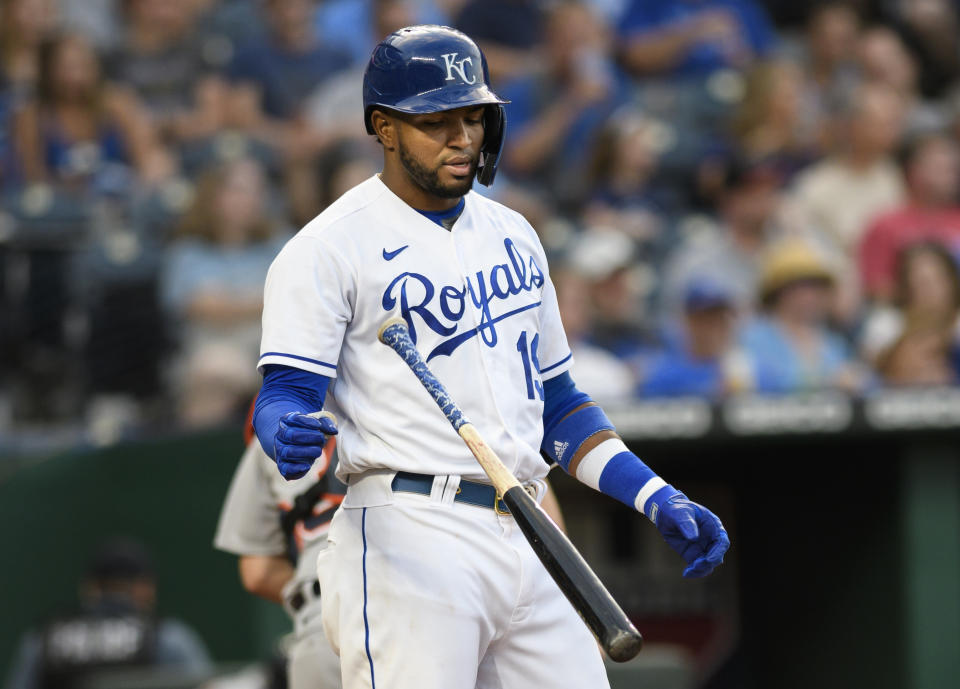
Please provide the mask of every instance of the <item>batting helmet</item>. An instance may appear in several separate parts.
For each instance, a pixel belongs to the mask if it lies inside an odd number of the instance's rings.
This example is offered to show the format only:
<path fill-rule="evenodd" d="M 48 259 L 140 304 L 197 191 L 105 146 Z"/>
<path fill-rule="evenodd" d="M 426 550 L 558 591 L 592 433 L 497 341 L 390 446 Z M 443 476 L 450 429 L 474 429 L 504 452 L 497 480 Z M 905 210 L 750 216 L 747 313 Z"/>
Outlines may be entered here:
<path fill-rule="evenodd" d="M 466 35 L 447 26 L 421 25 L 401 29 L 387 37 L 375 47 L 365 72 L 363 83 L 364 116 L 367 133 L 374 134 L 369 114 L 377 107 L 412 114 L 437 112 L 485 104 L 484 125 L 485 134 L 476 178 L 481 184 L 491 185 L 502 149 L 505 128 L 504 101 L 490 89 L 487 63 L 478 46 Z"/>

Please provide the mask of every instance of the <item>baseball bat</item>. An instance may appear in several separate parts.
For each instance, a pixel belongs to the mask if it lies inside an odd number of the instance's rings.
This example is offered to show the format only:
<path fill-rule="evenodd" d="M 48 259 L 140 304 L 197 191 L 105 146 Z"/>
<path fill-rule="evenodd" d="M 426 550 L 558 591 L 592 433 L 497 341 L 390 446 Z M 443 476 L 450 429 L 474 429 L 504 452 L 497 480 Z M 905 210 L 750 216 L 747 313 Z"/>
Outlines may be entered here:
<path fill-rule="evenodd" d="M 380 341 L 393 349 L 408 365 L 468 447 L 489 478 L 539 558 L 570 602 L 594 634 L 609 657 L 618 663 L 630 660 L 641 650 L 642 636 L 570 541 L 540 508 L 479 434 L 428 367 L 412 341 L 405 321 L 400 318 L 392 318 L 383 323 L 378 334 Z"/>
<path fill-rule="evenodd" d="M 306 415 L 316 419 L 327 418 L 331 419 L 334 425 L 337 425 L 338 421 L 336 416 L 331 412 L 324 410 L 320 410 L 322 411 L 313 412 Z"/>

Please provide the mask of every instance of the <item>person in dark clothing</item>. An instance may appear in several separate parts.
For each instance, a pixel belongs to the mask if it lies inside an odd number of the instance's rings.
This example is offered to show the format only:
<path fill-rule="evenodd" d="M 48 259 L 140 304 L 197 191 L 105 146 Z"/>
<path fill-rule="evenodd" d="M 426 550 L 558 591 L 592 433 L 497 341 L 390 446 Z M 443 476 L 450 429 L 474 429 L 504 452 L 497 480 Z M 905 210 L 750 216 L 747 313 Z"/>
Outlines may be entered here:
<path fill-rule="evenodd" d="M 127 540 L 109 540 L 98 548 L 80 584 L 80 607 L 56 615 L 38 628 L 24 635 L 6 689 L 74 689 L 94 674 L 137 668 L 162 667 L 201 677 L 210 671 L 211 663 L 206 647 L 196 633 L 181 621 L 156 618 L 153 613 L 156 597 L 155 569 L 147 552 L 141 544 Z"/>

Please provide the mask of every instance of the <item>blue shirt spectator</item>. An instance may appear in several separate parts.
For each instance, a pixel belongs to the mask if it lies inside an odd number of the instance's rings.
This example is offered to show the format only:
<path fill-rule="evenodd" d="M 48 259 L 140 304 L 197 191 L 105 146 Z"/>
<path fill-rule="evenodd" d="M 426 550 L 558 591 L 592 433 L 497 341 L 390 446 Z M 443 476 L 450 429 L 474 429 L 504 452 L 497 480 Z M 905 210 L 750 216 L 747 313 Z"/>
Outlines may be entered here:
<path fill-rule="evenodd" d="M 526 50 L 540 42 L 543 34 L 543 10 L 542 3 L 532 0 L 470 0 L 464 6 L 456 20 L 456 27 L 475 40 L 482 43 L 487 41 L 517 49 Z"/>
<path fill-rule="evenodd" d="M 837 376 L 843 372 L 849 360 L 849 351 L 842 339 L 831 333 L 824 331 L 811 349 L 802 352 L 780 325 L 770 318 L 759 318 L 746 326 L 741 338 L 741 344 L 750 362 L 754 386 L 758 392 L 773 393 L 787 393 L 811 388 L 831 386 Z"/>
<path fill-rule="evenodd" d="M 614 110 L 626 101 L 631 91 L 629 81 L 615 67 L 599 21 L 589 6 L 576 2 L 557 5 L 547 17 L 543 70 L 523 76 L 497 91 L 510 102 L 505 109 L 511 132 L 506 141 L 504 167 L 515 179 L 532 185 L 545 187 L 559 199 L 570 200 L 573 186 L 582 194 L 580 180 L 570 174 L 571 169 L 582 169 L 588 158 L 594 137 Z"/>
<path fill-rule="evenodd" d="M 261 91 L 261 106 L 264 114 L 277 119 L 290 119 L 296 115 L 304 98 L 319 84 L 336 73 L 349 67 L 351 63 L 350 56 L 339 49 L 318 42 L 305 50 L 290 49 L 269 37 L 241 47 L 228 68 L 228 75 L 232 81 L 251 83 Z"/>
<path fill-rule="evenodd" d="M 833 289 L 836 281 L 831 268 L 822 255 L 810 243 L 796 239 L 788 239 L 771 248 L 763 265 L 758 291 L 764 313 L 745 327 L 741 333 L 740 344 L 749 363 L 754 389 L 764 393 L 787 393 L 816 388 L 838 387 L 853 391 L 861 389 L 866 381 L 853 364 L 846 344 L 828 329 L 827 324 L 834 296 Z"/>
<path fill-rule="evenodd" d="M 187 240 L 176 242 L 170 247 L 164 279 L 163 299 L 173 313 L 186 313 L 197 294 L 207 291 L 214 291 L 229 295 L 238 300 L 246 298 L 253 303 L 261 298 L 267 271 L 271 263 L 289 237 L 284 235 L 240 246 L 222 246 L 201 241 Z"/>
<path fill-rule="evenodd" d="M 651 358 L 643 381 L 638 391 L 642 396 L 664 397 L 692 395 L 715 399 L 741 386 L 732 378 L 734 373 L 732 345 L 735 313 L 735 297 L 724 284 L 703 279 L 696 279 L 689 284 L 685 292 L 682 332 L 668 334 L 666 348 Z"/>
<path fill-rule="evenodd" d="M 675 348 L 666 350 L 654 356 L 651 362 L 648 375 L 640 387 L 640 395 L 646 397 L 667 397 L 691 395 L 714 399 L 722 389 L 723 373 L 719 360 L 700 360 L 693 357 L 683 344 Z"/>
<path fill-rule="evenodd" d="M 454 23 L 457 28 L 473 38 L 480 45 L 486 58 L 491 79 L 496 86 L 529 73 L 538 60 L 537 53 L 543 43 L 545 10 L 542 0 L 468 0 L 462 8 Z"/>
<path fill-rule="evenodd" d="M 266 179 L 262 167 L 253 159 L 241 158 L 207 171 L 200 179 L 194 199 L 177 228 L 180 238 L 168 248 L 161 280 L 163 303 L 179 328 L 180 357 L 174 366 L 177 386 L 182 392 L 177 415 L 185 425 L 208 425 L 227 421 L 238 407 L 243 408 L 260 383 L 260 375 L 242 362 L 255 361 L 259 353 L 260 325 L 263 302 L 263 286 L 270 264 L 286 240 L 268 202 Z"/>
<path fill-rule="evenodd" d="M 776 40 L 769 18 L 761 6 L 750 0 L 633 0 L 620 20 L 618 30 L 621 38 L 628 43 L 626 60 L 638 71 L 659 73 L 666 76 L 700 76 L 724 67 L 739 67 L 755 56 L 764 56 L 771 52 Z M 650 49 L 650 53 L 641 55 L 633 52 L 641 45 Z"/>
<path fill-rule="evenodd" d="M 319 4 L 314 23 L 317 35 L 322 42 L 348 54 L 352 63 L 365 65 L 369 59 L 372 48 L 389 33 L 399 27 L 394 27 L 387 31 L 379 31 L 375 28 L 380 22 L 376 14 L 385 10 L 381 7 L 390 3 L 383 0 L 329 0 Z M 431 24 L 450 25 L 450 19 L 444 10 L 433 0 L 423 0 L 413 4 L 414 19 L 409 24 Z"/>
<path fill-rule="evenodd" d="M 615 85 L 611 87 L 607 96 L 583 107 L 571 121 L 562 141 L 557 143 L 548 167 L 554 168 L 560 165 L 566 174 L 575 166 L 581 166 L 586 162 L 594 136 L 618 104 L 624 102 L 620 97 L 627 87 L 626 80 L 610 71 Z M 513 132 L 521 131 L 528 126 L 536 126 L 544 110 L 562 96 L 563 85 L 535 75 L 516 80 L 500 91 L 503 97 L 511 102 L 506 106 L 507 119 Z"/>

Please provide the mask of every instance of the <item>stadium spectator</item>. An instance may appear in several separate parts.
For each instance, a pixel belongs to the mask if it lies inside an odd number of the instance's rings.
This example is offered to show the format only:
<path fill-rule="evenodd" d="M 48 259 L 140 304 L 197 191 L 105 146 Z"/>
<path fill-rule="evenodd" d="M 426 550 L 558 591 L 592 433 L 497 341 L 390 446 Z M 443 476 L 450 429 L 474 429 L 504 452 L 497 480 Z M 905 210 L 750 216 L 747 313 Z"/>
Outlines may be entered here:
<path fill-rule="evenodd" d="M 914 137 L 908 144 L 902 156 L 902 163 L 908 190 L 908 197 L 903 205 L 876 218 L 870 225 L 859 248 L 860 273 L 864 290 L 868 296 L 882 300 L 889 300 L 894 294 L 895 268 L 897 257 L 906 246 L 920 240 L 937 239 L 956 252 L 960 252 L 960 148 L 955 140 L 940 134 Z"/>
<path fill-rule="evenodd" d="M 801 102 L 803 96 L 804 80 L 802 70 L 792 62 L 781 60 L 759 63 L 746 74 L 744 97 L 732 119 L 732 127 L 738 154 L 751 161 L 761 161 L 776 168 L 784 181 L 788 180 L 798 171 L 814 160 L 817 148 L 816 132 L 803 128 Z"/>
<path fill-rule="evenodd" d="M 857 89 L 843 117 L 841 135 L 832 154 L 800 173 L 796 178 L 791 198 L 799 225 L 805 228 L 816 228 L 836 249 L 841 256 L 852 256 L 870 220 L 880 213 L 895 207 L 902 202 L 904 191 L 902 176 L 891 156 L 900 142 L 903 122 L 903 104 L 899 95 L 888 87 L 877 85 L 865 85 Z"/>
<path fill-rule="evenodd" d="M 324 133 L 324 139 L 333 142 L 345 139 L 359 140 L 365 142 L 373 141 L 366 132 L 363 120 L 356 114 L 363 111 L 362 91 L 358 86 L 362 81 L 366 66 L 366 60 L 341 71 L 320 83 L 310 94 L 304 105 L 305 118 L 312 129 Z M 372 18 L 371 35 L 377 37 L 369 42 L 374 45 L 388 35 L 404 27 L 414 24 L 415 20 L 409 0 L 371 0 Z"/>
<path fill-rule="evenodd" d="M 333 133 L 314 128 L 304 112 L 308 97 L 317 86 L 351 65 L 349 54 L 319 41 L 312 22 L 313 0 L 266 0 L 263 5 L 269 32 L 265 37 L 240 46 L 228 70 L 233 87 L 230 99 L 230 124 L 235 128 L 276 148 L 286 160 L 285 181 L 290 204 L 297 223 L 305 222 L 320 210 L 313 158 L 330 143 Z"/>
<path fill-rule="evenodd" d="M 661 75 L 667 77 L 702 77 L 722 68 L 746 69 L 754 59 L 768 55 L 776 45 L 777 37 L 763 7 L 751 0 L 632 0 L 625 10 L 618 27 L 622 42 L 622 60 L 629 70 L 637 76 Z"/>
<path fill-rule="evenodd" d="M 20 182 L 22 171 L 18 167 L 12 143 L 13 113 L 26 101 L 33 97 L 39 73 L 39 45 L 52 36 L 56 27 L 56 6 L 53 0 L 0 0 L 0 188 Z"/>
<path fill-rule="evenodd" d="M 537 0 L 468 0 L 462 8 L 454 23 L 457 28 L 473 38 L 481 47 L 487 59 L 490 70 L 491 80 L 496 84 L 518 77 L 529 71 L 536 63 L 544 34 L 544 3 Z"/>
<path fill-rule="evenodd" d="M 179 620 L 170 618 L 157 620 L 154 615 L 157 593 L 157 584 L 155 568 L 145 548 L 136 541 L 117 539 L 102 543 L 92 558 L 79 586 L 80 604 L 78 609 L 65 611 L 23 637 L 6 685 L 6 689 L 77 689 L 88 686 L 92 677 L 99 677 L 109 682 L 110 672 L 154 667 L 182 674 L 181 678 L 201 679 L 213 669 L 208 651 L 195 631 Z"/>
<path fill-rule="evenodd" d="M 827 323 L 831 308 L 831 293 L 835 279 L 825 259 L 809 244 L 801 240 L 791 239 L 774 246 L 764 260 L 758 287 L 758 298 L 763 310 L 761 314 L 743 327 L 739 339 L 749 364 L 750 376 L 757 391 L 764 393 L 788 393 L 817 388 L 836 387 L 852 391 L 862 386 L 862 375 L 852 361 L 848 349 L 842 340 L 828 329 Z"/>
<path fill-rule="evenodd" d="M 641 243 L 657 242 L 665 230 L 665 215 L 678 211 L 681 204 L 680 193 L 656 182 L 660 143 L 656 139 L 656 124 L 644 118 L 637 109 L 626 106 L 609 118 L 593 144 L 592 157 L 587 173 L 589 186 L 588 199 L 582 215 L 587 225 L 616 227 Z"/>
<path fill-rule="evenodd" d="M 388 34 L 374 33 L 375 16 L 381 12 L 380 5 L 398 5 L 392 0 L 326 0 L 317 3 L 314 24 L 319 40 L 325 44 L 347 53 L 354 66 L 366 67 L 372 47 Z M 429 24 L 452 25 L 450 15 L 460 7 L 462 0 L 399 0 L 404 6 L 402 12 L 411 16 L 412 20 L 401 25 Z"/>
<path fill-rule="evenodd" d="M 923 241 L 903 248 L 897 256 L 897 276 L 891 304 L 878 305 L 870 312 L 864 327 L 860 347 L 865 360 L 875 367 L 885 383 L 898 385 L 911 384 L 948 384 L 957 382 L 960 358 L 960 278 L 955 258 L 943 245 L 934 241 Z"/>
<path fill-rule="evenodd" d="M 223 50 L 224 59 L 230 60 L 236 46 L 264 36 L 266 29 L 261 21 L 261 5 L 263 0 L 191 0 L 198 17 L 198 29 L 201 34 L 212 39 L 215 50 Z"/>
<path fill-rule="evenodd" d="M 877 26 L 864 31 L 858 41 L 857 53 L 861 77 L 865 82 L 885 85 L 899 95 L 904 107 L 904 129 L 907 134 L 917 134 L 942 127 L 944 123 L 942 114 L 937 106 L 923 100 L 918 88 L 918 72 L 916 60 L 895 32 L 885 27 Z"/>
<path fill-rule="evenodd" d="M 574 358 L 572 375 L 576 375 L 577 385 L 594 399 L 606 404 L 624 403 L 632 399 L 636 377 L 632 368 L 612 353 L 592 343 L 590 339 L 594 314 L 590 295 L 591 283 L 594 277 L 571 266 L 565 266 L 561 264 L 551 270 L 551 277 L 556 288 L 557 298 L 565 333 Z"/>
<path fill-rule="evenodd" d="M 171 160 L 159 145 L 145 113 L 136 100 L 127 93 L 104 84 L 98 57 L 86 40 L 76 35 L 63 35 L 45 42 L 40 49 L 40 64 L 36 96 L 17 111 L 14 123 L 14 139 L 20 167 L 27 182 L 52 182 L 71 189 L 86 189 L 100 185 L 128 190 L 133 184 L 132 171 L 142 182 L 155 183 L 167 178 L 172 171 Z"/>
<path fill-rule="evenodd" d="M 805 40 L 801 45 L 801 63 L 805 77 L 801 106 L 801 117 L 804 136 L 812 137 L 821 149 L 827 149 L 831 140 L 833 119 L 841 109 L 850 92 L 855 86 L 859 77 L 855 60 L 857 43 L 860 28 L 859 17 L 850 2 L 831 0 L 815 6 L 811 11 L 806 25 Z"/>
<path fill-rule="evenodd" d="M 163 280 L 165 304 L 180 327 L 181 355 L 175 376 L 180 420 L 187 426 L 205 426 L 230 420 L 242 412 L 261 382 L 253 364 L 258 359 L 263 289 L 267 269 L 287 237 L 269 212 L 263 171 L 256 161 L 240 158 L 205 173 L 200 180 L 193 202 L 178 228 L 179 239 L 170 247 Z"/>
<path fill-rule="evenodd" d="M 511 103 L 506 106 L 506 115 L 511 124 L 510 135 L 505 142 L 504 168 L 516 181 L 548 191 L 557 202 L 569 203 L 584 194 L 583 183 L 573 171 L 583 169 L 589 158 L 590 146 L 597 131 L 626 96 L 626 84 L 613 65 L 610 42 L 600 22 L 588 5 L 573 1 L 558 4 L 548 13 L 545 30 L 545 63 L 539 71 L 504 86 L 499 93 Z"/>
<path fill-rule="evenodd" d="M 637 260 L 635 242 L 615 228 L 596 227 L 588 229 L 574 239 L 568 249 L 569 268 L 585 281 L 590 315 L 586 341 L 611 353 L 629 365 L 634 371 L 638 371 L 648 348 L 649 335 L 643 327 L 645 303 L 651 286 L 652 278 L 648 267 Z"/>
<path fill-rule="evenodd" d="M 743 354 L 735 349 L 734 342 L 737 316 L 733 296 L 724 285 L 705 279 L 696 279 L 687 286 L 684 297 L 684 313 L 676 331 L 669 334 L 664 348 L 650 359 L 638 390 L 642 397 L 698 396 L 710 399 L 718 399 L 730 393 L 743 391 L 752 387 L 747 363 Z"/>
<path fill-rule="evenodd" d="M 59 7 L 60 25 L 61 30 L 82 35 L 101 53 L 111 50 L 115 47 L 120 33 L 119 28 L 120 24 L 116 9 L 118 4 L 117 0 L 84 0 L 80 3 L 73 0 L 56 0 Z"/>
<path fill-rule="evenodd" d="M 320 171 L 318 176 L 321 181 L 321 200 L 324 207 L 329 205 L 351 188 L 379 172 L 380 164 L 378 153 L 364 142 L 345 141 L 325 152 L 319 160 Z"/>
<path fill-rule="evenodd" d="M 0 69 L 8 88 L 16 92 L 30 95 L 39 77 L 39 47 L 43 41 L 52 37 L 57 27 L 57 5 L 55 0 L 0 0 Z"/>
<path fill-rule="evenodd" d="M 203 170 L 242 156 L 256 158 L 285 195 L 267 215 L 276 227 L 299 226 L 324 207 L 335 192 L 372 173 L 368 154 L 378 148 L 362 127 L 359 81 L 373 42 L 402 25 L 436 21 L 455 24 L 477 37 L 487 50 L 497 92 L 510 99 L 506 148 L 493 196 L 519 209 L 533 224 L 548 252 L 560 252 L 585 228 L 611 228 L 604 241 L 587 231 L 584 247 L 619 246 L 612 258 L 585 259 L 563 271 L 573 292 L 582 287 L 590 323 L 578 332 L 580 344 L 611 351 L 638 376 L 649 371 L 650 342 L 666 333 L 669 356 L 690 354 L 679 347 L 688 328 L 687 289 L 699 279 L 718 285 L 738 313 L 755 311 L 761 263 L 771 242 L 783 236 L 809 239 L 831 263 L 831 322 L 848 333 L 859 332 L 867 314 L 860 288 L 878 310 L 897 294 L 895 256 L 916 240 L 934 239 L 960 254 L 960 99 L 928 100 L 957 89 L 956 9 L 950 0 L 819 0 L 813 5 L 738 0 L 427 0 L 0 0 L 0 188 L 16 230 L 51 221 L 57 211 L 94 219 L 100 250 L 111 255 L 95 269 L 108 271 L 111 289 L 133 302 L 130 275 L 156 275 L 159 252 L 152 242 L 165 241 Z M 166 395 L 154 401 L 156 378 L 137 365 L 140 379 L 155 381 L 137 402 L 163 416 L 172 400 L 187 400 L 187 364 L 207 370 L 210 383 L 195 397 L 222 418 L 229 404 L 205 400 L 206 391 L 245 389 L 250 381 L 232 382 L 254 336 L 240 335 L 241 346 L 218 350 L 221 340 L 192 362 L 185 350 Z M 116 362 L 101 341 L 130 342 L 129 309 L 91 290 L 77 344 L 105 354 L 85 362 L 84 376 L 103 384 L 95 361 Z M 177 242 L 166 263 L 187 271 L 232 252 L 195 237 Z M 912 338 L 887 358 L 858 351 L 898 381 L 915 356 Z M 38 86 L 44 38 L 62 55 L 56 75 Z M 216 328 L 184 318 L 186 351 Z M 108 52 L 105 85 L 98 81 L 90 43 Z M 942 371 L 942 339 L 924 339 Z M 262 182 L 257 171 L 254 195 L 240 206 L 261 205 Z M 100 389 L 84 383 L 82 393 L 91 409 Z M 783 19 L 775 34 L 761 5 Z M 76 190 L 98 193 L 93 206 L 77 199 Z M 33 335 L 15 351 L 42 351 Z M 42 186 L 19 189 L 29 181 L 54 182 L 54 195 Z M 254 240 L 249 252 L 267 254 L 266 244 Z M 892 152 L 903 149 L 899 168 Z"/>
<path fill-rule="evenodd" d="M 857 41 L 857 62 L 863 81 L 884 83 L 903 97 L 914 92 L 917 76 L 917 68 L 914 59 L 897 34 L 890 29 L 883 26 L 872 26 L 863 31 Z"/>
<path fill-rule="evenodd" d="M 719 226 L 710 225 L 688 236 L 669 256 L 662 272 L 659 312 L 661 319 L 666 325 L 677 320 L 682 313 L 686 287 L 697 278 L 707 278 L 728 288 L 737 312 L 747 314 L 752 312 L 761 260 L 772 238 L 777 233 L 776 218 L 780 200 L 780 179 L 776 170 L 769 166 L 734 160 L 728 167 L 719 202 Z"/>
<path fill-rule="evenodd" d="M 224 54 L 210 49 L 197 29 L 197 17 L 189 0 L 123 0 L 120 4 L 123 22 L 123 34 L 107 62 L 107 74 L 112 81 L 128 88 L 142 101 L 163 141 L 173 144 L 210 136 L 223 126 L 226 91 L 224 81 L 216 75 L 223 65 Z"/>
<path fill-rule="evenodd" d="M 254 131 L 263 126 L 263 133 L 284 137 L 292 135 L 285 126 L 300 117 L 304 100 L 317 85 L 350 65 L 349 57 L 338 49 L 325 45 L 318 40 L 310 20 L 313 3 L 309 0 L 266 0 L 263 5 L 265 14 L 264 18 L 269 29 L 268 36 L 240 46 L 227 71 L 238 94 L 234 95 L 232 111 L 240 102 L 246 107 L 242 116 L 249 119 Z M 235 118 L 242 117 L 233 112 Z"/>
<path fill-rule="evenodd" d="M 889 17 L 908 48 L 917 60 L 920 86 L 925 97 L 934 98 L 941 97 L 947 89 L 954 85 L 960 75 L 960 54 L 957 49 L 958 32 L 960 28 L 957 3 L 947 0 L 893 0 L 885 4 Z"/>

